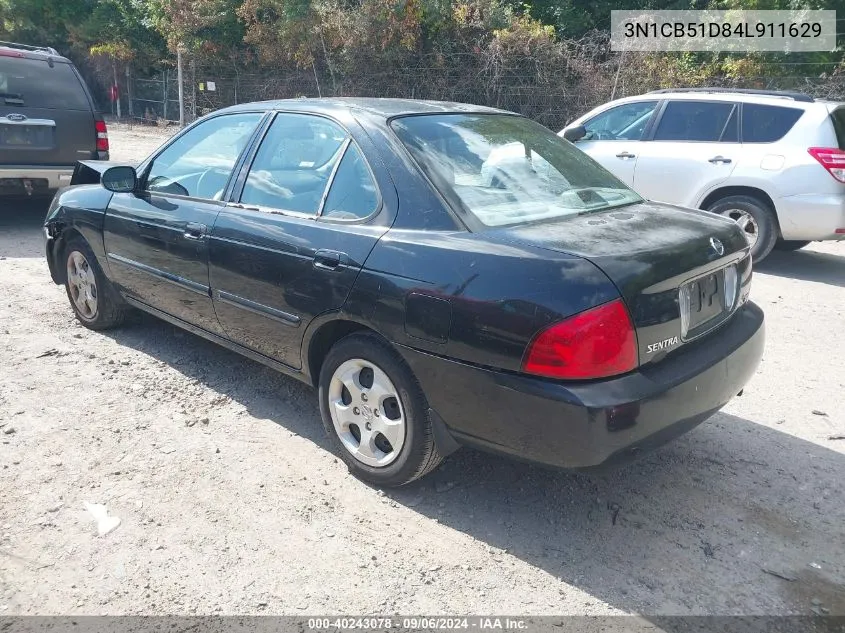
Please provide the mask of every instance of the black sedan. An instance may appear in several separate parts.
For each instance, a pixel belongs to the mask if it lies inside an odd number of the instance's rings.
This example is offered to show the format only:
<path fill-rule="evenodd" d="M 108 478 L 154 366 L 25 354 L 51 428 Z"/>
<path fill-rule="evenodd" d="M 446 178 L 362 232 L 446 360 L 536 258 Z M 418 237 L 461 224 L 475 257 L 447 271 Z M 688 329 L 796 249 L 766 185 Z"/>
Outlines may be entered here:
<path fill-rule="evenodd" d="M 706 419 L 741 391 L 758 366 L 764 346 L 764 314 L 749 300 L 751 261 L 745 237 L 733 222 L 707 213 L 645 201 L 572 145 L 540 125 L 512 113 L 460 104 L 378 99 L 302 100 L 245 104 L 215 112 L 181 132 L 136 168 L 92 161 L 78 164 L 70 187 L 57 193 L 45 222 L 46 255 L 53 281 L 64 285 L 78 321 L 94 330 L 118 326 L 128 308 L 139 308 L 317 387 L 323 422 L 343 459 L 357 476 L 379 485 L 401 485 L 426 474 L 462 444 L 555 466 L 581 469 L 621 459 L 674 437 Z"/>

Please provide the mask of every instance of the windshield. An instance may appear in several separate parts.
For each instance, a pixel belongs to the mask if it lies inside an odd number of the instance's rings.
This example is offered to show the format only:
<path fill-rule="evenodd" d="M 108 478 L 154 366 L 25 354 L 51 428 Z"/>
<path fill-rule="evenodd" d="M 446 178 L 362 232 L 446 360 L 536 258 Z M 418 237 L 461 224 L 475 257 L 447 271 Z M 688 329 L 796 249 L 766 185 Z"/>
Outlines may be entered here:
<path fill-rule="evenodd" d="M 391 125 L 401 140 L 433 181 L 448 199 L 459 204 L 486 226 L 495 227 L 558 218 L 616 207 L 642 201 L 639 196 L 582 152 L 544 127 L 525 118 L 510 115 L 464 114 L 438 114 L 397 118 Z"/>

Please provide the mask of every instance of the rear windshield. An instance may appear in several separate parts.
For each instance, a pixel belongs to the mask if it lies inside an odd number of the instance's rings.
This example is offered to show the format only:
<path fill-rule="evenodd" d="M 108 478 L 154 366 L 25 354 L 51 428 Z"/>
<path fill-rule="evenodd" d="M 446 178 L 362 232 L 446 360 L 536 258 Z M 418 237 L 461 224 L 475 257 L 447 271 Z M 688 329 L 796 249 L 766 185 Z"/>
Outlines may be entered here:
<path fill-rule="evenodd" d="M 745 103 L 742 107 L 742 133 L 743 143 L 767 143 L 779 140 L 788 133 L 804 112 L 802 109 L 779 106 Z"/>
<path fill-rule="evenodd" d="M 836 134 L 837 140 L 838 148 L 845 150 L 845 108 L 839 107 L 831 112 L 830 117 L 832 123 Z"/>
<path fill-rule="evenodd" d="M 558 218 L 631 204 L 643 199 L 581 151 L 546 128 L 523 117 L 491 114 L 437 114 L 405 117 L 392 121 L 392 128 L 417 161 L 447 198 L 471 213 L 485 226 L 494 227 Z"/>
<path fill-rule="evenodd" d="M 88 99 L 80 81 L 68 63 L 54 62 L 52 69 L 46 60 L 0 56 L 0 107 L 60 109 L 71 110 L 91 110 Z"/>

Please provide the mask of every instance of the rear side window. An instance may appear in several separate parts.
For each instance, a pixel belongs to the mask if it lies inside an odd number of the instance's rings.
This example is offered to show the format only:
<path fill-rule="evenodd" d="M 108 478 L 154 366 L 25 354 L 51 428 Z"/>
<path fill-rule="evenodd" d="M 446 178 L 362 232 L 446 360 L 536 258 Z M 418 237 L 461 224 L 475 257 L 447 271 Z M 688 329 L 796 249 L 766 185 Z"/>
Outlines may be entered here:
<path fill-rule="evenodd" d="M 76 74 L 69 63 L 54 62 L 52 67 L 45 60 L 0 56 L 0 106 L 72 110 L 92 110 L 85 91 Z"/>
<path fill-rule="evenodd" d="M 276 117 L 262 142 L 251 166 L 240 200 L 244 204 L 316 215 L 328 183 L 344 151 L 347 134 L 341 127 L 325 118 L 302 114 L 280 113 Z"/>
<path fill-rule="evenodd" d="M 769 143 L 781 139 L 794 125 L 803 113 L 801 109 L 767 105 L 745 103 L 742 107 L 742 135 L 744 143 Z"/>
<path fill-rule="evenodd" d="M 845 150 L 845 108 L 840 107 L 831 112 L 830 117 L 832 123 L 836 134 L 838 147 L 841 149 Z"/>
<path fill-rule="evenodd" d="M 375 211 L 379 203 L 379 198 L 377 190 L 364 159 L 356 145 L 350 144 L 346 150 L 334 176 L 321 216 L 325 218 L 355 220 L 366 218 Z"/>
<path fill-rule="evenodd" d="M 736 107 L 734 103 L 721 102 L 673 101 L 667 103 L 656 130 L 654 137 L 654 141 L 730 142 L 735 140 L 735 117 L 732 116 Z"/>

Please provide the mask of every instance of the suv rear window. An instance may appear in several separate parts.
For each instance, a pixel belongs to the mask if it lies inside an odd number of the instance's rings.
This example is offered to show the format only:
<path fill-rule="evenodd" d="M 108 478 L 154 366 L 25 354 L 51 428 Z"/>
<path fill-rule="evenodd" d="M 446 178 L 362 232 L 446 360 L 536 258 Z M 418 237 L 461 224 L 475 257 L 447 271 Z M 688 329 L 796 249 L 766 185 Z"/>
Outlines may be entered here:
<path fill-rule="evenodd" d="M 90 110 L 91 106 L 81 83 L 70 64 L 56 61 L 51 68 L 46 60 L 0 56 L 0 106 L 74 110 Z"/>
<path fill-rule="evenodd" d="M 837 139 L 838 148 L 845 150 L 845 108 L 839 107 L 832 111 L 830 115 L 830 118 L 834 128 Z"/>
<path fill-rule="evenodd" d="M 742 107 L 742 136 L 743 143 L 770 143 L 781 139 L 794 125 L 803 113 L 801 109 L 767 105 L 745 103 Z"/>

